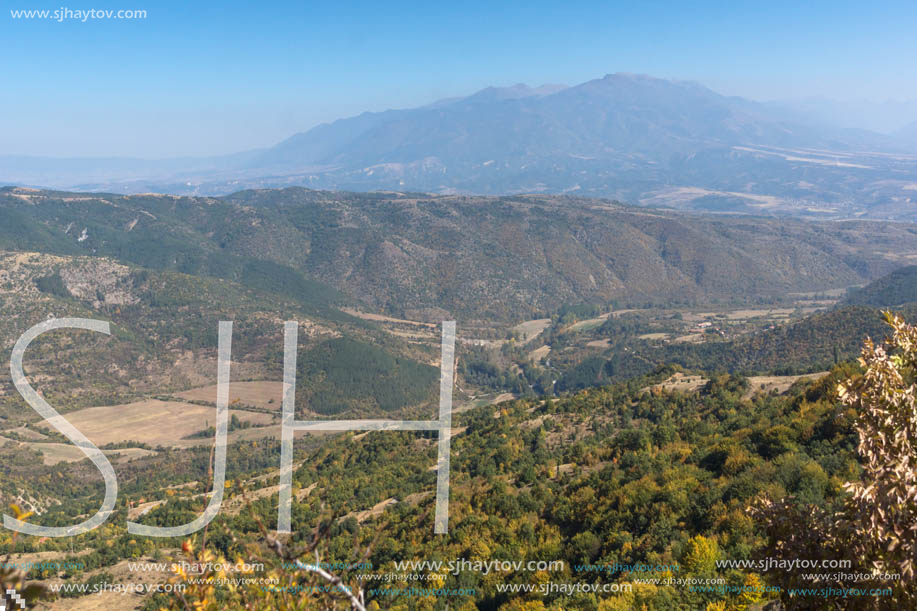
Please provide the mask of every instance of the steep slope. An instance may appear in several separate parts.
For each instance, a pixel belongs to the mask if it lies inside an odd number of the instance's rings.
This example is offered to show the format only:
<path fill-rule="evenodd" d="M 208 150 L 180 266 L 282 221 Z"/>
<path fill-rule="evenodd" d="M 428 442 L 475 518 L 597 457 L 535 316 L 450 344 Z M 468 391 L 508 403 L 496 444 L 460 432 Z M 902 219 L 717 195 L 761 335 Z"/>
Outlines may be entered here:
<path fill-rule="evenodd" d="M 753 143 L 759 145 L 825 147 L 890 144 L 883 136 L 847 131 L 843 136 L 826 128 L 786 121 L 764 105 L 720 95 L 693 82 L 668 81 L 640 75 L 613 74 L 541 96 L 491 88 L 451 102 L 417 109 L 362 114 L 358 117 L 338 121 L 295 136 L 251 161 L 251 166 L 368 165 L 384 163 L 409 163 L 433 156 L 448 167 L 464 163 L 480 164 L 495 158 L 502 164 L 578 155 L 600 159 L 631 158 L 660 161 L 707 148 Z"/>
<path fill-rule="evenodd" d="M 817 224 L 691 216 L 657 210 L 650 212 L 609 202 L 578 198 L 537 196 L 506 198 L 425 197 L 393 194 L 365 196 L 293 190 L 242 192 L 227 199 L 277 216 L 307 236 L 311 247 L 303 265 L 314 275 L 353 296 L 395 313 L 433 318 L 437 311 L 498 320 L 554 311 L 563 304 L 616 301 L 625 304 L 763 300 L 788 292 L 818 290 L 831 283 L 841 286 L 895 267 L 894 252 L 914 249 L 912 225 L 878 225 L 865 223 Z M 889 244 L 888 258 L 867 252 L 870 239 Z"/>
<path fill-rule="evenodd" d="M 742 303 L 779 299 L 787 293 L 841 288 L 871 280 L 897 267 L 901 258 L 914 254 L 916 229 L 911 225 L 854 222 L 818 224 L 764 219 L 709 217 L 629 207 L 606 201 L 567 197 L 534 196 L 505 198 L 319 192 L 295 189 L 242 192 L 224 199 L 147 196 L 80 195 L 16 190 L 0 190 L 0 213 L 17 221 L 16 232 L 0 232 L 0 247 L 21 248 L 21 235 L 36 235 L 49 253 L 103 255 L 145 267 L 228 279 L 259 290 L 287 296 L 322 318 L 341 320 L 349 318 L 334 307 L 353 299 L 380 310 L 436 322 L 450 316 L 467 320 L 518 321 L 574 303 Z M 875 243 L 885 244 L 883 252 L 875 252 Z"/>
<path fill-rule="evenodd" d="M 63 412 L 89 406 L 120 404 L 212 384 L 215 380 L 218 324 L 223 320 L 233 321 L 232 380 L 282 380 L 283 320 L 300 320 L 299 344 L 303 363 L 314 363 L 313 353 L 329 356 L 314 368 L 356 368 L 359 358 L 371 361 L 373 368 L 362 367 L 355 378 L 365 384 L 365 377 L 397 378 L 401 372 L 418 373 L 397 382 L 413 385 L 408 389 L 393 383 L 383 407 L 388 412 L 430 403 L 437 386 L 428 363 L 436 352 L 419 344 L 408 344 L 362 321 L 345 316 L 326 318 L 293 297 L 219 278 L 137 268 L 98 256 L 63 256 L 29 252 L 0 252 L 0 344 L 8 349 L 30 327 L 49 318 L 78 317 L 110 322 L 111 335 L 80 331 L 54 331 L 35 340 L 27 352 L 25 366 L 45 398 Z M 362 415 L 379 414 L 381 409 L 366 402 L 367 388 L 355 385 L 351 379 L 324 375 L 314 398 L 303 394 L 298 405 L 316 412 L 344 412 Z M 34 422 L 37 418 L 12 387 L 8 366 L 0 370 L 0 428 L 11 428 L 14 423 Z M 327 355 L 326 346 L 343 343 L 352 350 Z M 334 397 L 333 407 L 326 407 L 324 396 Z"/>
<path fill-rule="evenodd" d="M 851 306 L 814 314 L 792 324 L 781 326 L 726 343 L 670 348 L 666 356 L 686 366 L 698 366 L 735 372 L 782 373 L 790 374 L 823 370 L 832 367 L 836 362 L 855 359 L 868 336 L 879 342 L 888 332 L 888 327 L 878 309 L 859 306 Z M 902 313 L 910 321 L 917 312 L 917 308 L 911 307 Z"/>
<path fill-rule="evenodd" d="M 877 307 L 893 307 L 908 303 L 917 303 L 917 266 L 912 265 L 897 269 L 888 275 L 878 279 L 862 288 L 851 293 L 846 299 L 846 303 L 854 305 L 865 305 Z"/>
<path fill-rule="evenodd" d="M 917 182 L 917 142 L 905 135 L 892 136 L 830 125 L 777 106 L 719 94 L 696 83 L 629 74 L 613 74 L 573 86 L 487 88 L 472 95 L 414 108 L 365 113 L 298 133 L 268 149 L 209 159 L 156 161 L 118 160 L 45 160 L 0 157 L 0 180 L 24 184 L 77 186 L 81 190 L 225 195 L 243 188 L 301 186 L 364 191 L 381 189 L 452 193 L 567 193 L 614 198 L 634 203 L 721 212 L 808 216 L 818 218 L 874 218 L 915 221 L 911 186 Z"/>
<path fill-rule="evenodd" d="M 841 362 L 855 360 L 859 355 L 863 342 L 868 337 L 880 342 L 888 334 L 889 328 L 879 310 L 873 307 L 847 306 L 812 314 L 796 321 L 725 340 L 700 343 L 666 343 L 645 341 L 636 334 L 618 335 L 608 342 L 609 348 L 599 352 L 592 350 L 564 353 L 551 361 L 555 371 L 562 372 L 554 387 L 554 391 L 567 392 L 648 374 L 669 365 L 677 365 L 687 369 L 725 372 L 747 375 L 794 375 L 824 371 Z M 906 320 L 913 320 L 917 314 L 917 304 L 898 310 Z"/>
<path fill-rule="evenodd" d="M 282 174 L 265 184 L 279 186 L 283 179 L 321 188 L 422 190 L 434 192 L 510 193 L 521 192 L 578 192 L 635 201 L 724 212 L 779 213 L 837 217 L 866 215 L 914 220 L 914 208 L 907 206 L 907 181 L 917 179 L 917 165 L 912 155 L 875 155 L 867 151 L 898 153 L 917 150 L 904 140 L 855 129 L 839 129 L 821 122 L 807 122 L 774 106 L 723 96 L 695 83 L 657 79 L 641 75 L 615 74 L 542 95 L 525 88 L 488 89 L 471 96 L 420 108 L 362 114 L 298 134 L 253 159 L 248 167 L 257 174 Z"/>

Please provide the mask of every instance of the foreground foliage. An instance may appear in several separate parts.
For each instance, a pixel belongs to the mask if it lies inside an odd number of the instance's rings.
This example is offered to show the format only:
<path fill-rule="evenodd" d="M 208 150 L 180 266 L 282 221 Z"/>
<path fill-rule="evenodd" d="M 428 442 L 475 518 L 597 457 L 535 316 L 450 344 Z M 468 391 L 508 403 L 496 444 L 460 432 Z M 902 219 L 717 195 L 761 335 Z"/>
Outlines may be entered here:
<path fill-rule="evenodd" d="M 832 397 L 833 389 L 857 370 L 845 364 L 817 383 L 797 385 L 788 396 L 750 394 L 744 378 L 716 375 L 700 392 L 684 393 L 647 389 L 647 383 L 670 376 L 671 368 L 629 383 L 590 389 L 560 400 L 519 400 L 461 414 L 453 447 L 450 534 L 436 537 L 432 532 L 434 441 L 419 434 L 392 432 L 345 436 L 316 450 L 294 476 L 295 490 L 316 486 L 294 509 L 292 546 L 313 550 L 300 560 L 353 563 L 355 550 L 366 550 L 373 569 L 346 573 L 346 583 L 364 595 L 368 608 L 421 609 L 455 608 L 482 609 L 624 609 L 717 608 L 738 610 L 775 595 L 765 591 L 770 576 L 747 570 L 717 568 L 716 561 L 754 559 L 765 549 L 761 531 L 746 512 L 751 501 L 764 492 L 776 498 L 792 496 L 823 508 L 843 500 L 842 482 L 858 478 L 852 418 Z M 421 583 L 360 580 L 358 574 L 406 576 L 417 571 L 395 567 L 402 560 L 564 560 L 564 567 L 549 571 L 441 572 L 433 578 L 444 588 L 475 590 L 473 595 L 459 597 L 391 595 L 393 591 Z M 215 521 L 226 556 L 241 553 L 264 562 L 268 572 L 288 584 L 315 584 L 314 576 L 285 568 L 260 525 L 276 520 L 276 498 L 253 502 L 252 513 Z M 631 583 L 633 591 L 612 595 L 589 593 L 500 593 L 502 584 Z M 258 590 L 259 602 L 217 589 L 203 608 L 216 608 L 229 602 L 254 608 L 290 608 L 281 596 Z M 667 586 L 644 581 L 668 576 L 685 579 L 724 579 L 724 586 L 752 588 L 744 592 L 693 591 L 686 585 Z M 676 564 L 679 572 L 649 574 L 611 568 L 615 565 Z M 313 608 L 350 605 L 340 596 L 312 594 Z M 359 513 L 387 499 L 395 501 L 374 518 Z M 159 602 L 179 610 L 181 601 Z"/>
<path fill-rule="evenodd" d="M 180 574 L 174 578 L 189 587 L 180 595 L 148 598 L 146 609 L 259 609 L 350 608 L 351 602 L 338 592 L 315 588 L 329 582 L 294 565 L 319 561 L 352 568 L 331 572 L 370 608 L 415 609 L 701 609 L 746 610 L 786 594 L 765 588 L 820 585 L 793 572 L 723 567 L 722 561 L 774 558 L 853 559 L 853 573 L 868 570 L 874 560 L 906 576 L 913 553 L 908 506 L 893 502 L 900 495 L 909 500 L 911 476 L 896 462 L 908 457 L 910 437 L 895 437 L 897 418 L 913 415 L 914 330 L 895 320 L 895 350 L 868 344 L 862 364 L 842 363 L 818 381 L 799 381 L 784 396 L 752 389 L 742 376 L 708 373 L 708 383 L 698 391 L 670 391 L 655 385 L 679 370 L 665 367 L 646 377 L 557 398 L 525 399 L 476 408 L 454 417 L 449 535 L 433 535 L 436 441 L 429 434 L 404 432 L 351 433 L 308 446 L 299 438 L 294 479 L 293 536 L 280 538 L 271 532 L 277 516 L 277 495 L 258 492 L 276 483 L 276 445 L 231 448 L 230 459 L 245 451 L 248 468 L 231 470 L 226 502 L 244 499 L 245 511 L 220 513 L 203 538 L 187 542 L 181 552 L 164 549 L 182 542 L 135 540 L 123 532 L 123 513 L 84 540 L 99 552 L 88 556 L 104 568 L 125 557 L 164 556 L 175 559 L 240 559 L 265 566 L 249 577 L 268 578 L 296 593 L 250 585 L 232 588 Z M 401 561 L 563 560 L 563 565 L 544 570 L 478 571 L 399 567 Z M 205 495 L 172 499 L 143 516 L 144 523 L 166 525 L 186 522 L 204 509 Z M 614 594 L 539 592 L 542 584 L 632 584 L 633 590 Z M 909 608 L 912 579 L 903 579 L 892 596 L 856 601 L 891 608 Z M 776 520 L 754 520 L 748 509 L 760 498 L 781 499 Z M 703 590 L 652 581 L 666 579 L 720 580 L 723 588 Z M 837 607 L 837 600 L 783 598 L 799 608 Z M 402 594 L 409 587 L 463 589 L 465 595 Z M 620 567 L 641 564 L 678 566 L 677 571 L 646 573 Z M 16 551 L 39 551 L 40 542 L 16 541 Z M 534 586 L 531 592 L 505 592 L 507 586 Z M 206 455 L 196 465 L 206 478 Z M 261 480 L 247 479 L 252 471 L 266 474 Z M 424 574 L 424 583 L 409 580 L 412 574 Z"/>
<path fill-rule="evenodd" d="M 882 587 L 892 589 L 889 595 L 860 602 L 860 608 L 914 608 L 917 603 L 914 581 L 917 552 L 917 384 L 917 327 L 906 324 L 898 315 L 886 314 L 893 333 L 886 343 L 865 342 L 860 361 L 865 373 L 839 385 L 837 390 L 840 401 L 856 415 L 857 449 L 864 469 L 861 478 L 843 485 L 849 494 L 835 512 L 823 507 L 795 504 L 792 499 L 764 500 L 759 510 L 769 533 L 769 547 L 773 553 L 788 558 L 799 557 L 845 558 L 855 568 L 848 573 L 870 572 L 875 577 L 864 584 L 837 574 L 821 580 L 818 586 L 840 588 Z M 791 608 L 814 608 L 810 601 L 799 601 L 786 596 L 784 602 Z M 814 587 L 800 584 L 798 576 L 788 575 L 783 581 L 786 587 Z M 836 602 L 829 600 L 824 606 L 831 609 Z"/>

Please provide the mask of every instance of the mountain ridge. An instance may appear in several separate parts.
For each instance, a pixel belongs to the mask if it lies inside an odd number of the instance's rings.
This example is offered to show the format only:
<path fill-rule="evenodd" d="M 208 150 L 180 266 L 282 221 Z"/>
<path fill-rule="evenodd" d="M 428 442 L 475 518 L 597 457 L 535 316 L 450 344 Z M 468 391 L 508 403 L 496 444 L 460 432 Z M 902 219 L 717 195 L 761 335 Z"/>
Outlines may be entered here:
<path fill-rule="evenodd" d="M 612 74 L 568 87 L 515 85 L 482 89 L 468 96 L 443 100 L 422 107 L 361 113 L 294 134 L 272 147 L 223 157 L 149 162 L 90 160 L 67 162 L 0 157 L 0 180 L 21 184 L 128 193 L 157 192 L 192 195 L 227 195 L 242 189 L 302 186 L 316 189 L 478 194 L 571 193 L 648 205 L 728 213 L 802 216 L 808 218 L 917 220 L 912 186 L 917 183 L 917 144 L 910 139 L 811 121 L 776 104 L 725 96 L 692 81 L 670 81 L 643 75 Z"/>
<path fill-rule="evenodd" d="M 222 198 L 66 193 L 5 188 L 0 191 L 0 248 L 23 249 L 26 245 L 59 254 L 109 256 L 139 266 L 226 278 L 290 297 L 324 316 L 343 316 L 330 306 L 348 298 L 396 316 L 436 322 L 447 315 L 473 320 L 522 321 L 572 303 L 661 303 L 768 302 L 794 292 L 837 289 L 868 282 L 900 266 L 914 252 L 915 225 L 867 222 L 814 223 L 781 219 L 688 214 L 571 196 L 474 197 L 395 193 L 356 193 L 313 191 L 301 188 L 244 191 Z M 885 243 L 888 252 L 876 253 L 870 244 Z"/>

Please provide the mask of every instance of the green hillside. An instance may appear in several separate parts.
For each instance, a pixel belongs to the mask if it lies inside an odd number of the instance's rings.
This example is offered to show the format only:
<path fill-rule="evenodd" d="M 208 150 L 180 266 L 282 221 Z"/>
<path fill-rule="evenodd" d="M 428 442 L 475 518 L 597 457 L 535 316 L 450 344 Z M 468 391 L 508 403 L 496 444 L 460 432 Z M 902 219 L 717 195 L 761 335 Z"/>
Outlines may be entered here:
<path fill-rule="evenodd" d="M 430 403 L 438 391 L 439 368 L 395 356 L 380 347 L 346 338 L 336 338 L 324 342 L 305 352 L 298 361 L 297 405 L 322 415 L 337 415 L 345 412 L 367 414 L 387 413 L 426 402 Z M 434 412 L 432 408 L 428 411 L 431 417 Z"/>
<path fill-rule="evenodd" d="M 878 307 L 895 307 L 907 303 L 917 303 L 917 265 L 912 265 L 899 268 L 887 275 L 874 281 L 863 287 L 852 292 L 844 301 L 852 305 L 864 305 Z"/>
<path fill-rule="evenodd" d="M 429 360 L 434 350 L 383 334 L 371 324 L 333 309 L 336 315 L 320 316 L 327 308 L 317 308 L 300 275 L 292 275 L 284 290 L 272 291 L 285 276 L 284 268 L 272 262 L 251 261 L 256 282 L 244 284 L 221 278 L 139 268 L 98 257 L 66 257 L 36 253 L 0 253 L 0 268 L 6 273 L 5 294 L 0 299 L 0 341 L 9 347 L 27 328 L 50 317 L 80 317 L 109 321 L 112 335 L 78 331 L 59 331 L 41 336 L 30 346 L 25 363 L 28 375 L 41 379 L 40 391 L 61 411 L 92 405 L 112 405 L 151 395 L 160 395 L 214 383 L 218 322 L 230 319 L 233 323 L 233 379 L 282 379 L 282 321 L 295 319 L 306 322 L 310 332 L 301 334 L 300 347 L 306 364 L 328 357 L 329 370 L 337 374 L 361 362 L 362 384 L 352 386 L 332 375 L 321 388 L 340 402 L 353 400 L 355 410 L 367 397 L 371 376 L 382 371 L 364 368 L 363 358 L 377 364 L 394 379 L 393 390 L 407 378 L 410 385 L 422 371 L 425 381 L 433 368 L 414 359 Z M 37 418 L 11 387 L 0 404 L 0 416 L 8 427 Z M 410 393 L 406 386 L 385 409 L 408 407 L 427 399 L 427 394 Z M 325 344 L 346 346 L 350 349 L 312 352 Z M 0 384 L 9 385 L 9 367 L 0 369 Z"/>
<path fill-rule="evenodd" d="M 764 303 L 782 300 L 787 293 L 837 289 L 869 281 L 894 268 L 894 261 L 869 246 L 879 241 L 901 256 L 914 251 L 911 225 L 850 222 L 824 224 L 762 218 L 709 217 L 630 207 L 608 201 L 556 196 L 475 197 L 388 193 L 370 194 L 319 192 L 299 188 L 240 192 L 221 199 L 148 195 L 75 194 L 7 188 L 0 190 L 0 215 L 18 229 L 0 233 L 0 247 L 18 249 L 26 239 L 43 252 L 107 256 L 144 267 L 225 278 L 291 297 L 327 317 L 334 313 L 327 306 L 350 298 L 393 315 L 437 321 L 446 317 L 493 321 L 519 321 L 575 303 L 664 304 L 719 303 Z"/>
<path fill-rule="evenodd" d="M 748 385 L 741 377 L 717 376 L 700 392 L 646 392 L 645 387 L 669 375 L 670 371 L 549 401 L 519 400 L 456 415 L 453 449 L 449 537 L 433 536 L 431 511 L 436 445 L 427 435 L 402 432 L 377 432 L 357 437 L 350 434 L 316 445 L 304 439 L 296 441 L 302 465 L 294 474 L 294 487 L 315 490 L 293 506 L 294 545 L 306 544 L 320 527 L 322 562 L 352 562 L 352 549 L 359 548 L 375 574 L 405 573 L 394 561 L 466 558 L 563 561 L 539 577 L 530 571 L 500 571 L 488 576 L 470 570 L 444 574 L 441 587 L 464 588 L 472 594 L 442 599 L 458 606 L 472 602 L 480 609 L 497 609 L 522 600 L 542 602 L 547 609 L 595 609 L 600 600 L 616 600 L 619 608 L 703 608 L 708 602 L 741 600 L 734 594 L 648 586 L 611 598 L 585 593 L 516 596 L 498 591 L 498 584 L 528 584 L 532 578 L 585 583 L 626 583 L 648 576 L 610 568 L 616 565 L 657 564 L 680 565 L 679 577 L 721 577 L 734 586 L 742 585 L 754 571 L 718 568 L 696 556 L 698 545 L 708 546 L 715 559 L 756 559 L 762 550 L 759 532 L 745 509 L 763 491 L 779 499 L 791 493 L 801 501 L 826 506 L 840 498 L 839 483 L 858 475 L 849 415 L 838 410 L 830 392 L 853 369 L 845 365 L 820 382 L 796 385 L 786 396 L 743 397 Z M 80 536 L 73 544 L 92 553 L 81 555 L 85 568 L 72 579 L 115 565 L 121 558 L 163 553 L 154 550 L 176 542 L 133 538 L 124 531 L 123 517 L 129 501 L 152 496 L 168 500 L 144 517 L 145 524 L 178 524 L 200 512 L 203 501 L 192 486 L 187 493 L 164 495 L 157 487 L 206 477 L 207 449 L 200 448 L 181 461 L 164 456 L 148 466 L 141 460 L 117 467 L 126 483 L 111 527 Z M 221 555 L 266 563 L 265 571 L 296 583 L 297 571 L 281 570 L 281 559 L 266 547 L 258 524 L 272 525 L 276 519 L 276 492 L 239 513 L 223 511 L 209 527 L 208 544 Z M 101 489 L 93 474 L 77 465 L 31 468 L 45 482 L 38 490 L 66 499 L 68 503 L 39 518 L 43 523 L 66 523 L 74 508 L 88 509 Z M 229 477 L 265 472 L 272 475 L 243 484 L 253 490 L 273 484 L 279 450 L 276 443 L 234 445 L 230 450 Z M 382 590 L 402 586 L 397 582 L 381 582 L 367 599 L 387 608 Z M 357 519 L 356 513 L 393 498 L 384 512 Z M 170 600 L 164 595 L 146 600 L 144 609 L 156 609 Z M 37 543 L 26 537 L 15 544 L 18 552 L 35 550 Z M 27 473 L 13 460 L 4 468 L 19 479 Z M 355 587 L 376 588 L 356 580 L 344 570 L 346 582 Z M 227 492 L 229 500 L 244 494 L 237 483 Z M 71 544 L 65 541 L 45 543 L 43 550 Z"/>
<path fill-rule="evenodd" d="M 372 570 L 340 571 L 354 588 L 365 588 L 367 599 L 385 608 L 414 608 L 404 599 L 383 594 L 406 585 L 397 581 L 379 584 L 356 581 L 355 574 L 406 574 L 394 562 L 457 559 L 560 560 L 556 568 L 536 574 L 521 569 L 484 574 L 470 570 L 444 571 L 438 587 L 460 589 L 470 594 L 436 598 L 457 607 L 471 603 L 479 609 L 568 609 L 703 609 L 708 602 L 741 603 L 740 594 L 645 585 L 622 595 L 500 592 L 500 585 L 540 582 L 627 583 L 656 576 L 614 568 L 629 565 L 678 565 L 678 578 L 722 578 L 735 588 L 754 580 L 763 584 L 769 575 L 747 570 L 716 570 L 713 560 L 758 558 L 763 544 L 747 508 L 761 492 L 827 507 L 840 497 L 839 483 L 858 474 L 849 416 L 838 411 L 829 393 L 850 368 L 841 368 L 819 383 L 796 386 L 788 396 L 741 399 L 747 385 L 741 377 L 720 376 L 699 393 L 646 393 L 643 388 L 659 376 L 603 388 L 593 388 L 556 401 L 515 401 L 499 405 L 497 415 L 489 408 L 478 408 L 456 418 L 463 432 L 454 438 L 449 537 L 433 536 L 431 512 L 436 446 L 422 435 L 394 432 L 344 437 L 310 453 L 293 478 L 298 487 L 317 489 L 293 509 L 294 546 L 311 542 L 311 529 L 323 523 L 322 562 L 347 562 L 354 549 L 365 550 Z M 257 503 L 251 515 L 218 518 L 212 533 L 257 533 L 256 520 L 273 523 L 275 504 Z M 355 513 L 390 499 L 389 506 L 376 516 L 358 519 Z M 261 547 L 260 557 L 276 568 L 282 561 Z M 246 548 L 243 540 L 227 542 L 227 556 Z M 295 573 L 284 577 L 294 584 L 299 577 Z M 157 519 L 167 520 L 165 508 Z"/>
<path fill-rule="evenodd" d="M 878 307 L 847 306 L 805 316 L 796 321 L 726 340 L 698 343 L 663 343 L 641 340 L 639 335 L 647 330 L 638 324 L 629 329 L 626 322 L 613 319 L 596 331 L 600 337 L 610 337 L 611 346 L 600 353 L 582 349 L 563 352 L 552 363 L 563 372 L 553 390 L 567 392 L 645 375 L 665 365 L 677 365 L 690 370 L 720 371 L 746 375 L 793 375 L 827 370 L 840 362 L 854 360 L 859 354 L 863 341 L 868 337 L 881 341 L 887 333 L 887 326 Z M 901 310 L 906 319 L 917 316 L 917 306 L 910 306 Z M 537 375 L 529 377 L 539 391 L 546 392 L 547 388 L 538 386 Z"/>
<path fill-rule="evenodd" d="M 856 358 L 866 336 L 880 341 L 888 332 L 879 309 L 856 306 L 816 313 L 792 324 L 780 326 L 729 342 L 707 344 L 699 346 L 672 346 L 657 354 L 655 358 L 680 364 L 684 366 L 735 372 L 756 373 L 801 373 L 828 369 L 837 362 Z M 917 312 L 917 308 L 911 307 L 904 311 L 905 317 L 913 317 Z"/>

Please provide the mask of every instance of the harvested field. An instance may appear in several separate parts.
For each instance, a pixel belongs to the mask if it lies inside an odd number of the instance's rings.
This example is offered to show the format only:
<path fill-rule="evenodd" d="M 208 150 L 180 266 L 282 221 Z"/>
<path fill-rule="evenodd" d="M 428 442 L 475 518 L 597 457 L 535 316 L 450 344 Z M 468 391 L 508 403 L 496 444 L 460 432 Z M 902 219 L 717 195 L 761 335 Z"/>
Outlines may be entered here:
<path fill-rule="evenodd" d="M 161 505 L 167 501 L 161 500 L 147 502 L 141 503 L 128 509 L 128 519 L 133 521 L 138 519 L 160 505 Z"/>
<path fill-rule="evenodd" d="M 237 403 L 243 405 L 266 409 L 281 410 L 282 392 L 282 381 L 255 381 L 253 382 L 230 382 L 229 397 L 230 405 Z M 217 394 L 217 386 L 213 385 L 177 393 L 175 396 L 190 401 L 204 401 L 215 405 Z"/>
<path fill-rule="evenodd" d="M 687 375 L 679 372 L 673 375 L 662 383 L 654 385 L 650 388 L 657 390 L 673 391 L 688 392 L 697 390 L 703 387 L 709 381 L 705 378 L 698 375 Z"/>
<path fill-rule="evenodd" d="M 362 511 L 351 512 L 339 518 L 338 521 L 342 521 L 350 517 L 355 517 L 358 523 L 362 523 L 371 518 L 377 517 L 383 514 L 386 508 L 399 502 L 393 498 L 389 498 L 378 503 L 370 509 Z"/>
<path fill-rule="evenodd" d="M 592 330 L 602 325 L 611 315 L 611 313 L 607 313 L 598 317 L 581 321 L 571 325 L 564 330 L 566 332 L 575 332 Z"/>
<path fill-rule="evenodd" d="M 172 401 L 161 401 L 152 399 L 129 404 L 87 408 L 66 414 L 67 420 L 98 446 L 126 441 L 134 441 L 144 443 L 153 447 L 162 446 L 185 447 L 213 443 L 211 438 L 187 440 L 183 438 L 215 424 L 216 408 Z M 274 420 L 270 414 L 230 410 L 239 420 L 257 425 L 269 424 Z M 261 428 L 241 430 L 230 434 L 230 440 L 237 433 L 249 433 L 253 431 L 264 437 L 265 431 Z M 51 427 L 45 423 L 37 426 L 44 428 Z"/>
<path fill-rule="evenodd" d="M 521 338 L 521 341 L 526 342 L 535 338 L 543 332 L 551 324 L 551 319 L 547 318 L 539 319 L 527 321 L 513 327 L 511 330 L 519 334 Z"/>
<path fill-rule="evenodd" d="M 749 398 L 758 392 L 768 393 L 774 391 L 781 393 L 785 392 L 797 381 L 801 379 L 816 380 L 828 374 L 828 372 L 818 372 L 811 374 L 784 376 L 751 376 L 747 378 L 749 383 L 749 390 L 745 393 L 745 398 Z"/>
<path fill-rule="evenodd" d="M 41 603 L 40 608 L 49 608 L 54 610 L 79 611 L 109 611 L 142 608 L 148 597 L 138 593 L 113 590 L 95 593 L 75 598 L 62 598 L 49 603 Z M 135 590 L 139 587 L 165 583 L 175 575 L 169 570 L 165 571 L 155 570 L 145 566 L 143 571 L 131 570 L 129 565 L 135 562 L 146 563 L 153 563 L 155 559 L 148 557 L 138 559 L 129 559 L 121 561 L 112 566 L 88 572 L 86 576 L 99 574 L 103 571 L 111 575 L 111 584 L 121 584 L 125 588 L 133 586 Z"/>
<path fill-rule="evenodd" d="M 88 458 L 76 445 L 61 443 L 26 443 L 25 445 L 32 449 L 41 451 L 44 465 L 53 465 L 63 462 L 77 462 Z M 113 462 L 117 463 L 126 462 L 133 459 L 156 454 L 155 451 L 138 448 L 125 448 L 114 450 L 103 450 L 104 454 Z"/>
<path fill-rule="evenodd" d="M 38 431 L 36 431 L 32 428 L 26 427 L 19 427 L 3 432 L 15 433 L 21 438 L 27 440 L 40 440 L 47 439 L 47 436 Z"/>
<path fill-rule="evenodd" d="M 676 337 L 672 340 L 674 344 L 675 343 L 703 343 L 704 339 L 704 335 L 701 333 L 693 333 Z"/>
<path fill-rule="evenodd" d="M 350 308 L 342 308 L 341 310 L 346 313 L 361 319 L 379 322 L 383 322 L 401 324 L 405 324 L 433 328 L 437 326 L 432 323 L 403 319 L 399 319 L 378 314 L 366 313 Z"/>
<path fill-rule="evenodd" d="M 551 350 L 550 346 L 545 345 L 538 348 L 532 351 L 528 355 L 529 359 L 536 363 L 540 362 L 549 354 Z"/>
<path fill-rule="evenodd" d="M 279 493 L 280 485 L 274 485 L 247 492 L 243 495 L 234 496 L 224 501 L 221 507 L 221 512 L 225 512 L 228 515 L 237 515 L 249 504 L 261 499 L 266 498 Z M 307 487 L 296 490 L 292 496 L 295 502 L 300 502 L 308 496 L 317 487 L 317 483 L 313 483 Z"/>

